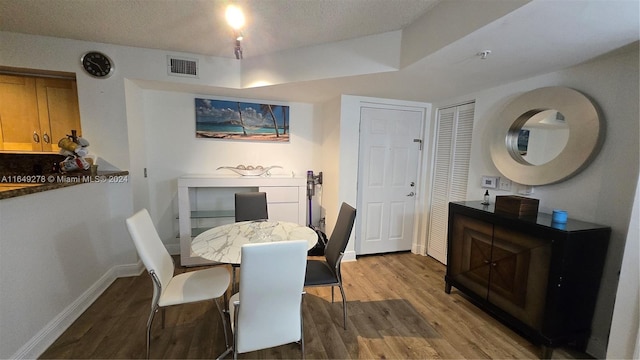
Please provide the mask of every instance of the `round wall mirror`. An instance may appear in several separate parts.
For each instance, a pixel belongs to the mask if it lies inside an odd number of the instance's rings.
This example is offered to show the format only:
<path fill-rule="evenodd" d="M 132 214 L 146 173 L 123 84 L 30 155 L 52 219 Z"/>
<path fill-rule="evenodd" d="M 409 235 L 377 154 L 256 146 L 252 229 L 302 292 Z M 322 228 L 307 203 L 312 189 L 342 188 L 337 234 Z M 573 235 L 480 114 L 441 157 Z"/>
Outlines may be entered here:
<path fill-rule="evenodd" d="M 569 136 L 569 128 L 563 115 L 555 109 L 539 111 L 527 119 L 525 117 L 526 122 L 522 124 L 516 121 L 509 130 L 506 138 L 508 151 L 515 160 L 524 164 L 535 165 L 542 165 L 556 158 L 564 149 L 567 143 Z"/>
<path fill-rule="evenodd" d="M 545 87 L 522 94 L 507 104 L 500 116 L 491 145 L 491 154 L 494 164 L 504 176 L 518 183 L 528 185 L 543 185 L 562 181 L 576 174 L 587 166 L 596 154 L 603 140 L 603 133 L 596 107 L 587 97 L 575 90 L 563 87 Z"/>

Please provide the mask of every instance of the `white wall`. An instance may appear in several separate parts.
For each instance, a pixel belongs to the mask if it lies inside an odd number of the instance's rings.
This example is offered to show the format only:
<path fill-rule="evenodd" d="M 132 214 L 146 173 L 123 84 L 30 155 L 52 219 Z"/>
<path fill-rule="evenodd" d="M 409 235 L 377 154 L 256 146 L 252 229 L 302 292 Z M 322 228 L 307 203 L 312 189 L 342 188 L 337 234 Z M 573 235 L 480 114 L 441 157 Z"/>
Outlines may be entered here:
<path fill-rule="evenodd" d="M 134 247 L 124 227 L 125 214 L 130 211 L 129 201 L 130 183 L 89 183 L 18 197 L 0 200 L 0 305 L 0 358 L 35 358 L 43 351 L 119 276 L 130 276 L 140 271 L 136 266 L 121 266 L 125 264 L 135 265 L 137 261 Z"/>
<path fill-rule="evenodd" d="M 599 105 L 606 124 L 606 139 L 600 152 L 591 165 L 582 172 L 568 180 L 557 184 L 535 187 L 532 197 L 540 199 L 540 211 L 549 212 L 555 208 L 566 209 L 571 218 L 612 226 L 612 233 L 602 282 L 593 323 L 593 331 L 588 350 L 595 357 L 604 357 L 608 338 L 620 266 L 629 224 L 635 189 L 638 178 L 639 152 L 640 147 L 638 137 L 640 127 L 638 98 L 639 94 L 638 44 L 587 63 L 567 69 L 489 89 L 462 97 L 439 102 L 438 107 L 476 99 L 473 141 L 468 190 L 468 199 L 481 199 L 484 192 L 480 185 L 482 175 L 500 175 L 491 161 L 489 143 L 493 133 L 493 123 L 509 100 L 524 92 L 546 86 L 566 86 L 583 92 Z M 490 191 L 493 202 L 495 195 L 509 194 L 503 191 Z M 515 183 L 512 192 L 518 191 L 519 186 Z"/>
<path fill-rule="evenodd" d="M 629 232 L 627 238 L 619 283 L 625 285 L 618 287 L 613 315 L 611 332 L 607 349 L 606 358 L 611 359 L 638 359 L 640 355 L 640 246 L 640 180 L 636 192 Z"/>
<path fill-rule="evenodd" d="M 148 172 L 148 186 L 149 208 L 157 222 L 157 227 L 161 238 L 172 248 L 178 244 L 177 203 L 177 177 L 188 174 L 218 174 L 225 175 L 234 174 L 227 170 L 215 170 L 219 167 L 243 165 L 282 166 L 283 169 L 271 169 L 272 174 L 293 174 L 297 177 L 306 177 L 306 170 L 322 171 L 323 169 L 314 163 L 314 154 L 318 152 L 318 145 L 321 134 L 314 132 L 313 118 L 314 106 L 310 104 L 268 102 L 274 104 L 290 106 L 290 139 L 288 143 L 276 142 L 265 142 L 195 138 L 195 98 L 236 100 L 228 97 L 163 91 L 144 90 L 143 102 L 144 124 L 144 137 L 139 140 L 145 142 L 144 159 Z M 258 99 L 241 99 L 250 102 L 265 102 Z M 139 125 L 131 123 L 138 120 L 129 118 L 130 127 Z M 137 154 L 132 154 L 132 160 L 138 158 Z"/>
<path fill-rule="evenodd" d="M 326 234 L 330 235 L 334 227 L 339 209 L 337 207 L 341 204 L 339 194 L 341 174 L 340 173 L 340 166 L 341 150 L 340 146 L 341 136 L 340 126 L 341 116 L 341 100 L 338 98 L 322 105 L 322 119 L 321 166 L 323 170 L 323 178 L 321 211 L 326 221 Z M 350 204 L 355 206 L 355 202 Z"/>

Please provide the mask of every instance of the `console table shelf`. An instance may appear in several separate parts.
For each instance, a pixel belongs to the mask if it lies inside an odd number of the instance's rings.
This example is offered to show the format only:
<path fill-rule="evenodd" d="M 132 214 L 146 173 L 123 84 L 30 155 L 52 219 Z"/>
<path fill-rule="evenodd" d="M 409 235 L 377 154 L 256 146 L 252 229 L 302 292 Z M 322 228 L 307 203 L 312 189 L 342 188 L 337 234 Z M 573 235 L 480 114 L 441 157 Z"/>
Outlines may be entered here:
<path fill-rule="evenodd" d="M 220 218 L 227 217 L 234 218 L 235 214 L 234 210 L 199 210 L 201 211 L 196 210 L 192 210 L 191 213 L 191 217 L 192 219 L 199 218 Z"/>

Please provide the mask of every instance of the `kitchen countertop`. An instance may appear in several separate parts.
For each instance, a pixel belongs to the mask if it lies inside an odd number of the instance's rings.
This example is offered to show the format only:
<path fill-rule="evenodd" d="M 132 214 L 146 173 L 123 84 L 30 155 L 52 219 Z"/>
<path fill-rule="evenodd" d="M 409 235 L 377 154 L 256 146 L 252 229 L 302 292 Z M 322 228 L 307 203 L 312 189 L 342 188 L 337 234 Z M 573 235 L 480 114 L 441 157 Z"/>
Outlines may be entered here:
<path fill-rule="evenodd" d="M 97 176 L 91 176 L 88 172 L 61 174 L 24 176 L 16 175 L 0 175 L 0 200 L 10 198 L 52 190 L 60 188 L 88 183 L 127 183 L 129 180 L 128 171 L 115 170 L 113 171 L 98 171 Z"/>

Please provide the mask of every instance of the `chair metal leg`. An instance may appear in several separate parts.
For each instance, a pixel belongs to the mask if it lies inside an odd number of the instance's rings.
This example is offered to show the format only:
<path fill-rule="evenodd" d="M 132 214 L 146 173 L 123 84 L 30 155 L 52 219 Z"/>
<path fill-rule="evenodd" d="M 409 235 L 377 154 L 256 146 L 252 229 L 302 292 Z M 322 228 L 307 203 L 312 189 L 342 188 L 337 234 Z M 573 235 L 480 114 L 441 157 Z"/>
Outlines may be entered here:
<path fill-rule="evenodd" d="M 301 330 L 301 336 L 300 343 L 301 345 L 302 359 L 305 359 L 304 342 L 304 324 L 303 315 L 302 304 L 301 304 L 300 311 L 300 321 L 301 327 L 300 332 Z M 304 293 L 301 299 L 301 303 L 305 300 L 304 299 Z"/>
<path fill-rule="evenodd" d="M 344 323 L 344 327 L 345 331 L 347 329 L 346 324 L 347 313 L 346 304 L 346 299 L 342 283 L 340 283 L 339 286 L 341 292 L 343 305 L 343 313 Z"/>
<path fill-rule="evenodd" d="M 239 266 L 240 265 L 232 264 L 232 294 L 234 294 L 238 292 L 238 290 L 236 284 L 236 270 Z"/>
<path fill-rule="evenodd" d="M 232 350 L 232 348 L 229 342 L 227 327 L 226 317 L 225 312 L 221 306 L 218 300 L 219 299 L 214 299 L 214 301 L 221 317 L 223 327 L 224 331 L 225 341 L 225 350 L 222 354 L 217 357 L 217 359 L 222 359 L 226 357 Z M 225 304 L 226 302 L 226 295 L 225 293 L 224 298 Z"/>
<path fill-rule="evenodd" d="M 334 301 L 334 286 L 331 286 L 332 304 Z"/>
<path fill-rule="evenodd" d="M 165 327 L 165 320 L 166 312 L 166 308 L 162 308 L 161 310 L 162 314 L 162 329 L 166 328 Z"/>
<path fill-rule="evenodd" d="M 238 328 L 238 318 L 239 310 L 240 306 L 235 303 L 234 304 L 235 308 L 233 321 L 234 325 L 232 329 L 234 339 L 233 348 L 234 360 L 237 360 L 238 354 L 237 340 Z"/>
<path fill-rule="evenodd" d="M 152 309 L 147 322 L 146 346 L 146 358 L 149 359 L 150 352 L 151 332 L 151 328 L 155 314 L 158 310 L 158 306 L 157 305 L 152 308 Z"/>

